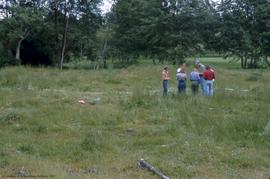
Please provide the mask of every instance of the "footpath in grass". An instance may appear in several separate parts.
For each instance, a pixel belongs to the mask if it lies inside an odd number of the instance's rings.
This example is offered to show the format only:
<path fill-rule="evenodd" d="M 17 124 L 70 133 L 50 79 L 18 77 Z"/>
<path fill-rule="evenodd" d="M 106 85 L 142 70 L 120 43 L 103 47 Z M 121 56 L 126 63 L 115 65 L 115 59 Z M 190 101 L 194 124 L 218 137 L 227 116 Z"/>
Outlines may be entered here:
<path fill-rule="evenodd" d="M 265 82 L 270 80 L 270 71 L 244 70 L 236 69 L 236 64 L 229 64 L 219 60 L 205 59 L 205 63 L 209 63 L 214 67 L 217 74 L 217 79 L 215 83 L 216 91 L 214 98 L 207 98 L 200 96 L 192 96 L 188 90 L 187 96 L 179 96 L 174 93 L 177 83 L 173 78 L 177 66 L 169 66 L 172 78 L 170 82 L 171 92 L 169 98 L 162 98 L 161 75 L 162 66 L 142 63 L 123 69 L 91 71 L 83 70 L 68 70 L 61 72 L 55 69 L 22 67 L 4 68 L 0 72 L 0 176 L 52 176 L 56 178 L 157 178 L 152 173 L 140 169 L 137 165 L 137 159 L 144 158 L 171 178 L 269 178 L 270 158 L 270 110 L 270 85 Z M 77 102 L 83 98 L 87 103 L 82 105 Z"/>

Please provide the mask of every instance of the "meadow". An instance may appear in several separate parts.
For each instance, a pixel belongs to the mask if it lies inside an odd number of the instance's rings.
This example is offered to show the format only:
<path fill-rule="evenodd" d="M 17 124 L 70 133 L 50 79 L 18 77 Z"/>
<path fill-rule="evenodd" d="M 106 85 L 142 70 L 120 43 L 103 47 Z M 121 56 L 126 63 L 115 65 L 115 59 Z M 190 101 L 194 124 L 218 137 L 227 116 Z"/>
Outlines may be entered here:
<path fill-rule="evenodd" d="M 215 94 L 212 98 L 191 95 L 188 88 L 187 95 L 177 95 L 175 91 L 177 83 L 174 77 L 177 66 L 169 66 L 171 77 L 170 84 L 170 96 L 162 97 L 161 78 L 162 65 L 154 65 L 141 61 L 134 65 L 122 69 L 94 70 L 86 70 L 70 69 L 62 71 L 53 68 L 9 67 L 0 69 L 0 178 L 6 178 L 10 176 L 49 176 L 53 178 L 95 178 L 99 179 L 158 178 L 147 170 L 141 170 L 137 165 L 137 160 L 143 158 L 156 167 L 171 178 L 232 178 L 269 179 L 270 171 L 270 70 L 241 70 L 237 62 L 230 63 L 218 58 L 213 59 L 205 58 L 202 62 L 212 65 L 216 71 Z M 87 103 L 83 105 L 77 102 L 83 98 Z M 192 60 L 189 60 L 189 71 L 192 70 Z"/>

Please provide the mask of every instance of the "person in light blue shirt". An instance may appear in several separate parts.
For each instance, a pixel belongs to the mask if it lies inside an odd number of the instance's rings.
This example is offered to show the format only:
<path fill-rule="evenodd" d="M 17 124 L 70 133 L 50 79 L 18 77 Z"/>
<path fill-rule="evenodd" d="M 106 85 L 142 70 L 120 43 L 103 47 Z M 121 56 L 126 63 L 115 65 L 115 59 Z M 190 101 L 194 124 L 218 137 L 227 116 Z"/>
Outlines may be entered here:
<path fill-rule="evenodd" d="M 199 87 L 200 82 L 201 78 L 199 74 L 197 69 L 195 67 L 194 70 L 190 73 L 190 77 L 189 78 L 191 82 L 191 89 L 193 95 L 194 93 L 194 95 L 198 93 Z"/>
<path fill-rule="evenodd" d="M 179 94 L 181 93 L 185 93 L 186 89 L 186 82 L 187 76 L 183 68 L 176 74 L 176 77 L 178 81 L 178 90 Z"/>

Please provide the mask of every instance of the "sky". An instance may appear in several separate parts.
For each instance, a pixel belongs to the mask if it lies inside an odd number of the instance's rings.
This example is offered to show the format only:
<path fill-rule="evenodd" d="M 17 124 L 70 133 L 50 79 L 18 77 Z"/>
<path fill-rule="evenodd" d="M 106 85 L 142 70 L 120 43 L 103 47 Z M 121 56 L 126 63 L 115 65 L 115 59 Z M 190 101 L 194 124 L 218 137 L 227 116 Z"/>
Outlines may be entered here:
<path fill-rule="evenodd" d="M 103 0 L 103 5 L 101 7 L 103 15 L 104 14 L 110 11 L 111 6 L 113 2 L 113 0 Z M 215 2 L 220 2 L 220 0 L 212 0 Z"/>
<path fill-rule="evenodd" d="M 106 13 L 110 11 L 111 6 L 113 2 L 113 0 L 103 0 L 103 5 L 101 6 L 102 12 L 103 13 L 105 14 Z"/>

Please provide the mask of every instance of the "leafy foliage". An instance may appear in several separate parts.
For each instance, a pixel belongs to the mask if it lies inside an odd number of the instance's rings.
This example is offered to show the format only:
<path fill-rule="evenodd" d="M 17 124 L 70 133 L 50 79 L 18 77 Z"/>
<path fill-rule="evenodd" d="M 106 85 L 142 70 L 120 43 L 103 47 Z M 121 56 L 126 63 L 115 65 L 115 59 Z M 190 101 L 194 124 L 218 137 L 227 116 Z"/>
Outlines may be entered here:
<path fill-rule="evenodd" d="M 263 64 L 268 64 L 269 49 L 268 49 L 270 40 L 269 31 L 270 18 L 269 14 L 270 8 L 270 2 L 266 0 L 253 1 L 249 0 L 242 0 L 238 1 L 223 1 L 219 7 L 221 25 L 220 26 L 220 30 L 218 36 L 220 40 L 219 46 L 219 50 L 225 54 L 225 57 L 236 57 L 241 60 L 241 64 L 242 68 L 267 67 Z"/>
<path fill-rule="evenodd" d="M 241 61 L 242 68 L 265 68 L 269 67 L 270 45 L 270 2 L 266 0 L 224 0 L 219 3 L 207 0 L 151 0 L 147 1 L 135 0 L 115 0 L 110 12 L 103 16 L 100 8 L 102 0 L 85 1 L 75 0 L 37 1 L 31 0 L 27 1 L 5 0 L 0 7 L 1 18 L 0 25 L 0 44 L 1 58 L 0 65 L 4 66 L 12 64 L 29 64 L 61 65 L 75 59 L 93 61 L 98 64 L 95 69 L 108 68 L 107 59 L 117 59 L 121 66 L 133 65 L 140 56 L 149 57 L 154 63 L 168 61 L 174 64 L 182 63 L 188 57 L 200 56 L 211 53 L 221 55 L 226 58 L 233 58 Z"/>

